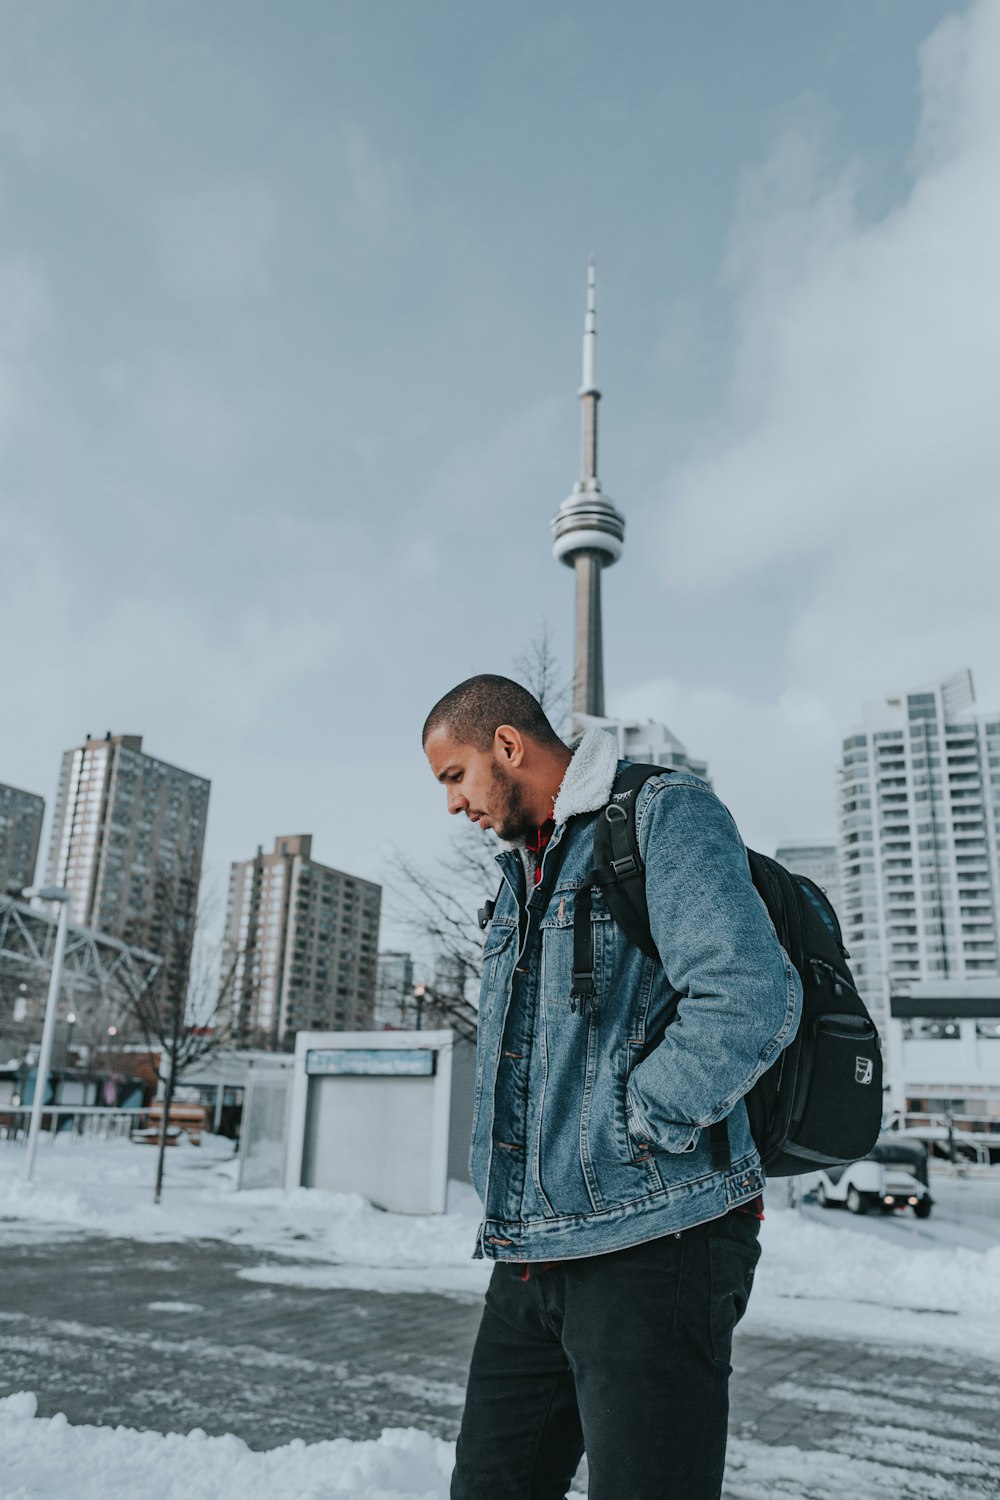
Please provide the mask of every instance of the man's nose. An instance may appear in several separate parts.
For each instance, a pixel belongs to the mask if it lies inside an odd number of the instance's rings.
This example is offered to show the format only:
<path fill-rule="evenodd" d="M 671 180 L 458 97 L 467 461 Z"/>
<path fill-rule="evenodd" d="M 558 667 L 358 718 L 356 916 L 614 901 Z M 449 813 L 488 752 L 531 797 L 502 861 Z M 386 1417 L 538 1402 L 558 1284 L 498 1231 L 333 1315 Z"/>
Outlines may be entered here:
<path fill-rule="evenodd" d="M 469 805 L 468 801 L 456 787 L 452 787 L 448 789 L 448 811 L 452 814 L 457 814 L 467 809 Z"/>

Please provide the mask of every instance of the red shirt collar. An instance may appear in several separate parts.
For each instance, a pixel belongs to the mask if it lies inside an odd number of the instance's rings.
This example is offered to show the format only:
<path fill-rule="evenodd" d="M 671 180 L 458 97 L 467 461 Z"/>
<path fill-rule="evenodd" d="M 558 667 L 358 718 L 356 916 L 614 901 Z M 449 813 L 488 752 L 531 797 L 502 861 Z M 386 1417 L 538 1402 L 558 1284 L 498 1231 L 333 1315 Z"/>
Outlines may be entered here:
<path fill-rule="evenodd" d="M 549 818 L 535 832 L 534 841 L 527 840 L 525 844 L 526 850 L 535 857 L 535 866 L 534 881 L 536 885 L 540 882 L 542 861 L 544 851 L 550 841 L 555 825 L 554 819 Z"/>

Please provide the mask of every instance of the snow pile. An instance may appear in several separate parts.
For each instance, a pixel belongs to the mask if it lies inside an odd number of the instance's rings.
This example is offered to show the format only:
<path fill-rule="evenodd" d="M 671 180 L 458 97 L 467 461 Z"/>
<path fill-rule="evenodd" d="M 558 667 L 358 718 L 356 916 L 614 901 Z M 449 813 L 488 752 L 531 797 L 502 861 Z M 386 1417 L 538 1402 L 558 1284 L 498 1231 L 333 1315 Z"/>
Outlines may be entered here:
<path fill-rule="evenodd" d="M 984 1252 L 955 1247 L 910 1249 L 880 1238 L 878 1234 L 853 1232 L 857 1225 L 819 1222 L 795 1211 L 768 1208 L 761 1236 L 763 1252 L 744 1326 L 759 1333 L 811 1332 L 820 1336 L 885 1341 L 939 1349 L 963 1349 L 991 1359 L 1000 1358 L 1000 1245 Z"/>
<path fill-rule="evenodd" d="M 106 1500 L 109 1495 L 145 1500 L 447 1500 L 455 1446 L 414 1429 L 386 1429 L 377 1441 L 336 1440 L 307 1444 L 300 1440 L 265 1452 L 254 1451 L 233 1435 L 209 1439 L 200 1429 L 186 1435 L 143 1432 L 123 1427 L 71 1426 L 63 1415 L 37 1419 L 35 1396 L 23 1392 L 0 1400 L 0 1446 L 4 1459 L 0 1500 Z M 747 1438 L 731 1438 L 723 1500 L 842 1500 L 846 1494 L 854 1500 L 940 1500 L 959 1493 L 991 1493 L 996 1477 L 995 1454 L 974 1443 L 953 1452 L 955 1445 L 922 1442 L 917 1434 L 882 1428 L 867 1433 L 875 1441 L 867 1456 L 824 1448 L 773 1447 Z"/>
<path fill-rule="evenodd" d="M 0 1232 L 5 1240 L 37 1234 L 42 1225 L 65 1233 L 74 1229 L 148 1242 L 213 1239 L 313 1265 L 303 1267 L 266 1265 L 245 1273 L 252 1279 L 318 1287 L 403 1292 L 431 1291 L 464 1298 L 478 1298 L 486 1287 L 490 1266 L 472 1259 L 480 1208 L 472 1189 L 452 1184 L 452 1210 L 445 1215 L 417 1216 L 381 1212 L 358 1195 L 308 1189 L 235 1191 L 237 1165 L 229 1140 L 204 1136 L 201 1147 L 178 1146 L 168 1156 L 162 1205 L 152 1204 L 156 1151 L 124 1140 L 89 1143 L 63 1138 L 44 1142 L 37 1159 L 35 1180 L 28 1184 L 23 1177 L 24 1153 L 16 1147 L 0 1147 Z"/>
<path fill-rule="evenodd" d="M 446 1500 L 455 1446 L 413 1429 L 385 1430 L 377 1441 L 334 1440 L 308 1445 L 300 1440 L 266 1452 L 254 1451 L 233 1435 L 210 1439 L 199 1429 L 183 1435 L 69 1424 L 63 1415 L 38 1420 L 34 1395 L 23 1392 L 0 1400 L 0 1448 L 4 1454 L 0 1500 L 106 1500 L 107 1495 L 142 1496 L 142 1500 L 275 1500 L 403 1500 Z"/>
<path fill-rule="evenodd" d="M 897 1309 L 967 1313 L 1000 1321 L 1000 1245 L 984 1253 L 960 1248 L 905 1250 L 875 1236 L 843 1231 L 837 1224 L 823 1225 L 793 1211 L 768 1209 L 762 1232 L 762 1281 L 775 1284 L 786 1298 L 823 1298 L 843 1303 L 861 1299 Z"/>

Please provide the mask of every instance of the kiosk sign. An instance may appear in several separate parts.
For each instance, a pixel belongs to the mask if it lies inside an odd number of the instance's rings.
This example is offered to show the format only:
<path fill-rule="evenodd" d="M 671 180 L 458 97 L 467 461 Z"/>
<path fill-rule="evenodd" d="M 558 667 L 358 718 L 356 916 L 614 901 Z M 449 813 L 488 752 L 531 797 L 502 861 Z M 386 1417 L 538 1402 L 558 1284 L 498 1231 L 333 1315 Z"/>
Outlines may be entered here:
<path fill-rule="evenodd" d="M 433 1049 L 393 1048 L 333 1048 L 329 1049 L 311 1049 L 306 1052 L 306 1073 L 310 1076 L 351 1076 L 430 1077 L 435 1075 L 436 1054 Z"/>

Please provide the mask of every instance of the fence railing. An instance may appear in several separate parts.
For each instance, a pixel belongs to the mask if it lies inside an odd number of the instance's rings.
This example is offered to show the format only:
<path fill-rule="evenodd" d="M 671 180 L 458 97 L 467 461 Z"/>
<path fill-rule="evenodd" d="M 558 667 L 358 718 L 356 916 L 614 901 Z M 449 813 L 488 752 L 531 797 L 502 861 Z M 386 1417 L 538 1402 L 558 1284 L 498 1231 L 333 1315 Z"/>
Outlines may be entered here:
<path fill-rule="evenodd" d="M 46 1105 L 42 1115 L 43 1128 L 48 1138 L 95 1139 L 129 1138 L 139 1121 L 149 1113 L 146 1107 L 119 1108 L 111 1106 L 61 1105 Z M 15 1106 L 4 1104 L 0 1106 L 0 1141 L 15 1145 L 24 1145 L 27 1141 L 32 1106 Z"/>

